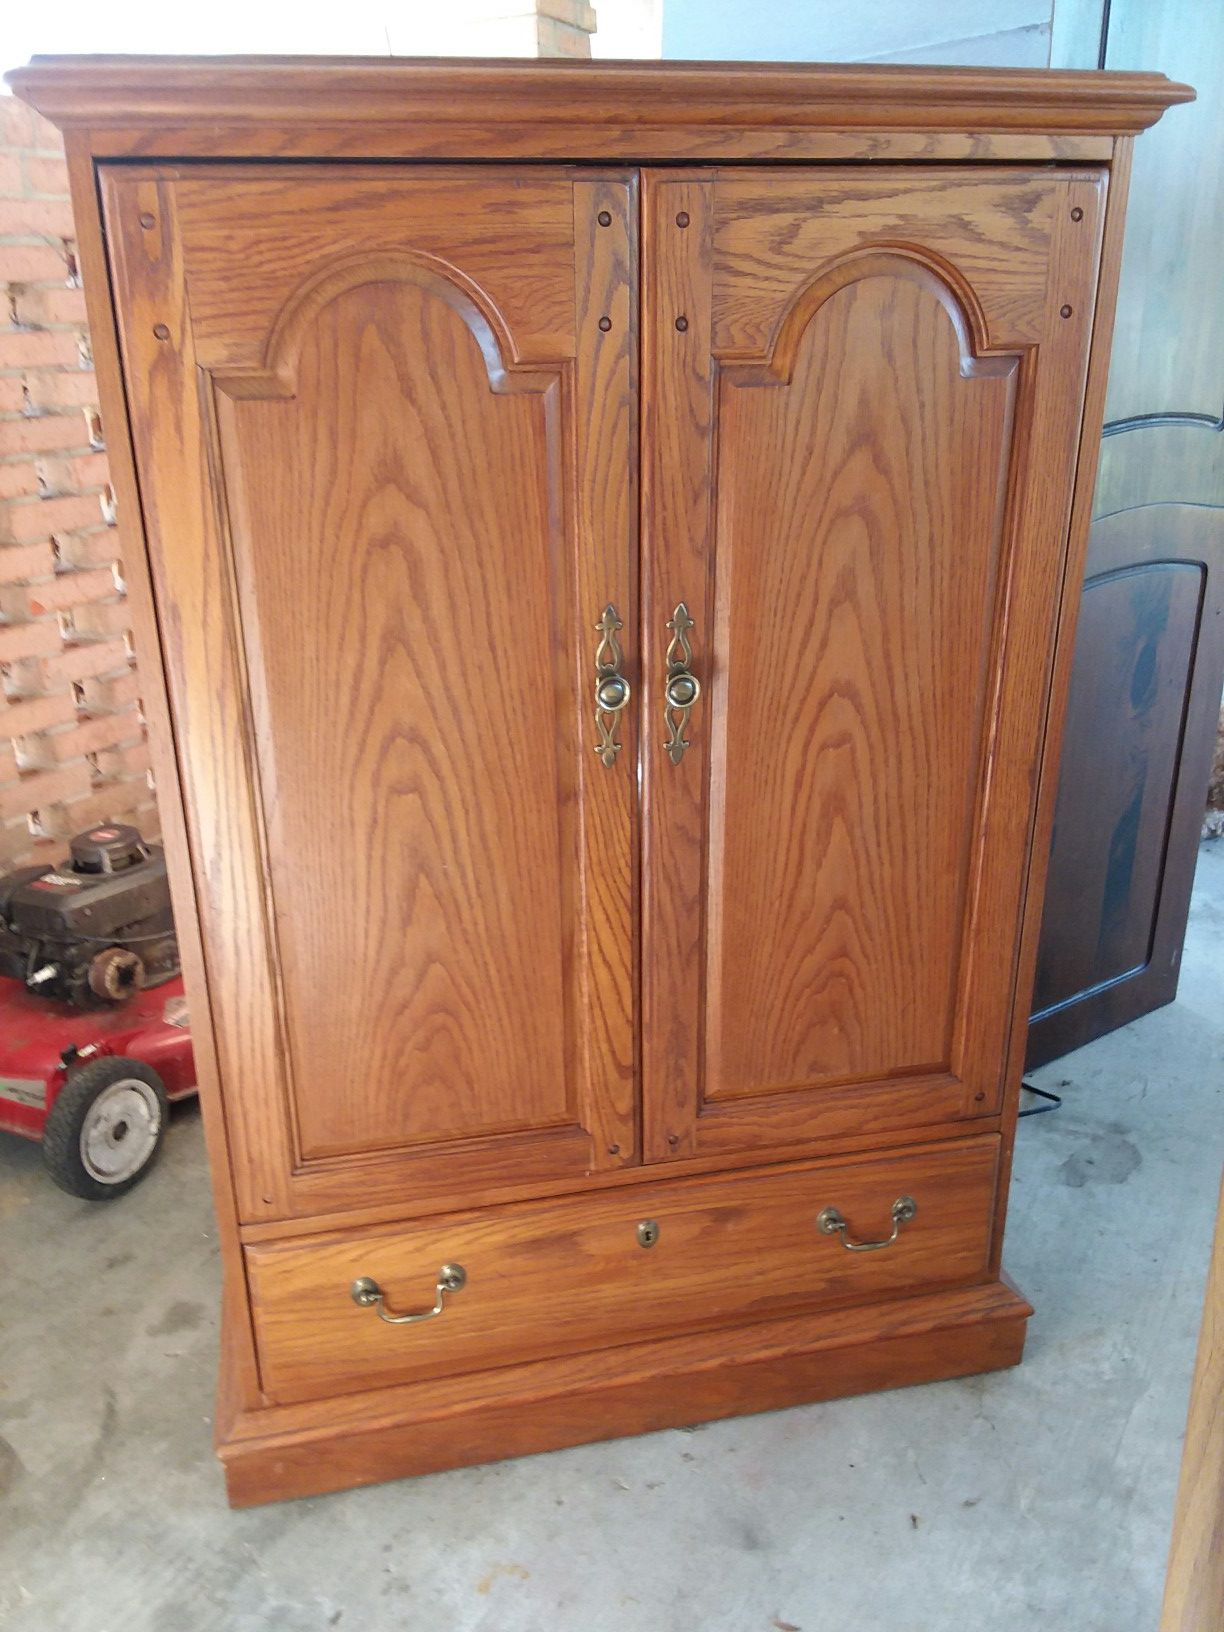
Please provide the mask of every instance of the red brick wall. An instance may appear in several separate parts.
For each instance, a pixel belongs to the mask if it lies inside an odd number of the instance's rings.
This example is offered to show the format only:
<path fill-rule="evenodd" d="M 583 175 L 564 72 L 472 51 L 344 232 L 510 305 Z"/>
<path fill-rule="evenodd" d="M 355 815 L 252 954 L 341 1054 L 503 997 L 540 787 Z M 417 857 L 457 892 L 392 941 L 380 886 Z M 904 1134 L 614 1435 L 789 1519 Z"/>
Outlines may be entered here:
<path fill-rule="evenodd" d="M 0 871 L 29 860 L 56 860 L 70 835 L 101 820 L 134 820 L 149 837 L 158 831 L 122 579 L 122 531 L 116 525 L 75 249 L 62 147 L 53 129 L 13 97 L 0 96 L 0 677 Z"/>

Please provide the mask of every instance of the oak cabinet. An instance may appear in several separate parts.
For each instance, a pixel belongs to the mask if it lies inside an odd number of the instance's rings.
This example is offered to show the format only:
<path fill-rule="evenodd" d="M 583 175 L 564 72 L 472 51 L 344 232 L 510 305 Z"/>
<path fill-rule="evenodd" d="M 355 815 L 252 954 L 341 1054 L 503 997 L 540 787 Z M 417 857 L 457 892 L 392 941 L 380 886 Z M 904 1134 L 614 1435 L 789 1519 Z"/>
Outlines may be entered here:
<path fill-rule="evenodd" d="M 1000 1275 L 1001 1230 L 1071 620 L 1063 586 L 1078 583 L 1117 254 L 1128 139 L 1186 91 L 1152 76 L 295 63 L 62 63 L 23 70 L 16 89 L 65 125 L 125 519 L 145 540 L 131 567 L 228 1271 L 220 1442 L 235 1501 L 256 1500 L 1016 1361 L 1029 1308 Z"/>

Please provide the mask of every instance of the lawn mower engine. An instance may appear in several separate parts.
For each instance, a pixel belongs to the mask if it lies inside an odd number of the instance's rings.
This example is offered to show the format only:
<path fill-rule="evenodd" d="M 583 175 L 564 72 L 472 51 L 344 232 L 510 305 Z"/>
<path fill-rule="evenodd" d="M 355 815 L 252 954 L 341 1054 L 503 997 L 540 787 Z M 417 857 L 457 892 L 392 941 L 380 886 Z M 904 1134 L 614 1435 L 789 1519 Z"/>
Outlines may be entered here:
<path fill-rule="evenodd" d="M 72 839 L 68 864 L 57 868 L 45 866 L 20 869 L 0 879 L 0 972 L 22 982 L 29 992 L 84 1008 L 121 1003 L 143 987 L 158 985 L 178 973 L 179 961 L 163 851 L 145 843 L 137 828 L 116 823 L 92 829 Z"/>

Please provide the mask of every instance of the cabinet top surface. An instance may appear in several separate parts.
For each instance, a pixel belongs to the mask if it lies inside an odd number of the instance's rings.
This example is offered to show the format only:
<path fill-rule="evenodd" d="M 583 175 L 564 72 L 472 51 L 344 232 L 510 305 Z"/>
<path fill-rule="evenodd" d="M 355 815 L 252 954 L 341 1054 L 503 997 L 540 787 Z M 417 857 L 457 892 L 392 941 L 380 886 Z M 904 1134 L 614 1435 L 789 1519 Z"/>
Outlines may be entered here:
<path fill-rule="evenodd" d="M 421 132 L 430 132 L 437 156 L 487 153 L 495 131 L 516 133 L 505 152 L 529 152 L 528 125 L 545 138 L 573 132 L 573 157 L 672 157 L 667 132 L 700 129 L 712 145 L 694 156 L 717 157 L 717 140 L 763 133 L 857 133 L 865 145 L 873 132 L 1037 135 L 1074 138 L 1125 136 L 1149 127 L 1171 105 L 1192 99 L 1193 90 L 1155 73 L 817 64 L 757 64 L 522 60 L 283 57 L 115 56 L 37 57 L 7 77 L 15 93 L 60 127 L 89 126 L 94 152 L 200 155 L 207 124 L 216 153 L 318 151 L 293 139 L 298 126 L 347 137 L 340 149 L 352 152 L 353 132 L 407 131 L 406 154 L 421 151 Z"/>

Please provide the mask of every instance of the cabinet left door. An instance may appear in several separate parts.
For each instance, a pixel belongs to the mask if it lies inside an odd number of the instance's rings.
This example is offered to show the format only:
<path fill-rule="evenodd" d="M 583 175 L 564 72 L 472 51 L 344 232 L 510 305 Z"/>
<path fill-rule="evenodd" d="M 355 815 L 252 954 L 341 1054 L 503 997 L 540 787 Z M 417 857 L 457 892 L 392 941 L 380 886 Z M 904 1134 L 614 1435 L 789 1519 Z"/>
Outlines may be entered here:
<path fill-rule="evenodd" d="M 154 597 L 165 665 L 204 963 L 194 1023 L 207 1003 L 241 1217 L 251 1222 L 378 1205 L 429 1211 L 636 1161 L 632 917 L 635 762 L 632 709 L 595 714 L 596 661 L 632 680 L 636 594 L 636 255 L 633 175 L 557 169 L 206 165 L 102 169 L 103 207 Z"/>

